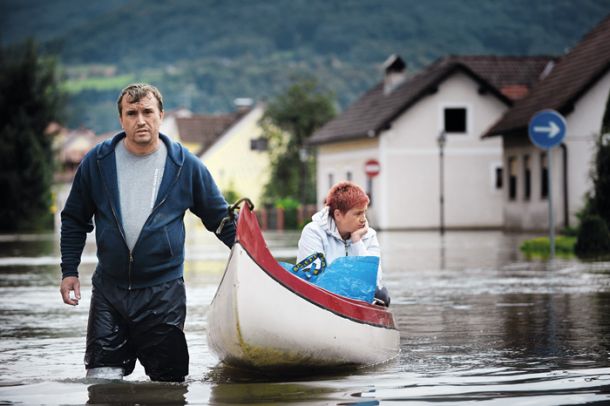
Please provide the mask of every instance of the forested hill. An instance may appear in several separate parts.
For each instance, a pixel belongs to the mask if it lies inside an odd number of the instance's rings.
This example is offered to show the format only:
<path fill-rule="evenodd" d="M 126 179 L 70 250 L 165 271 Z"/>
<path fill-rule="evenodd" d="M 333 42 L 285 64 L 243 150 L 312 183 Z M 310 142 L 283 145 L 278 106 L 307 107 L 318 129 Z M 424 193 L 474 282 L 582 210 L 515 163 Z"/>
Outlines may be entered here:
<path fill-rule="evenodd" d="M 335 93 L 340 106 L 348 104 L 380 78 L 379 65 L 392 53 L 399 53 L 407 60 L 410 70 L 416 70 L 437 58 L 449 54 L 560 54 L 573 45 L 610 11 L 610 0 L 248 0 L 182 0 L 178 1 L 116 0 L 85 2 L 78 0 L 0 0 L 0 38 L 4 46 L 34 35 L 46 51 L 59 55 L 67 80 L 66 85 L 71 94 L 70 125 L 86 124 L 99 131 L 114 123 L 114 112 L 110 107 L 118 89 L 134 79 L 156 82 L 165 94 L 169 108 L 185 105 L 199 112 L 230 111 L 233 98 L 246 96 L 258 99 L 272 96 L 283 89 L 296 75 L 313 74 L 329 89 Z"/>

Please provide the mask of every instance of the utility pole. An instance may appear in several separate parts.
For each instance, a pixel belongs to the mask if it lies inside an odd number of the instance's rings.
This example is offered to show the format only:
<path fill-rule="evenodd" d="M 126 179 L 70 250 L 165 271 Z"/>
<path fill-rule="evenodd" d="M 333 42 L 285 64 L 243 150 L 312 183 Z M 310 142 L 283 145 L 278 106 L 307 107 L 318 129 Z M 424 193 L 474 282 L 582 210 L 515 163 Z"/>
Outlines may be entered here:
<path fill-rule="evenodd" d="M 437 142 L 439 147 L 439 194 L 440 220 L 440 234 L 444 236 L 445 230 L 444 207 L 444 149 L 447 140 L 445 131 L 444 130 L 440 132 L 437 138 Z"/>

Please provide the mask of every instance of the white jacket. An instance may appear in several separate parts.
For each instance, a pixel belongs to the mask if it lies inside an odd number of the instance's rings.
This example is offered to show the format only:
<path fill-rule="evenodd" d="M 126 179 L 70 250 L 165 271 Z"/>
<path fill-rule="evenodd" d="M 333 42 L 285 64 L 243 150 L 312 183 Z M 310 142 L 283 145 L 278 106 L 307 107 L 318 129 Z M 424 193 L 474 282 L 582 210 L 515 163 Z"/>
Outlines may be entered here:
<path fill-rule="evenodd" d="M 358 243 L 352 243 L 350 239 L 346 241 L 341 238 L 334 220 L 329 214 L 328 206 L 324 206 L 326 207 L 312 216 L 312 221 L 304 227 L 298 243 L 297 263 L 311 255 L 319 252 L 324 254 L 327 264 L 329 264 L 339 257 L 346 256 L 375 256 L 380 257 L 380 249 L 375 230 L 369 227 L 368 231 Z M 382 274 L 381 263 L 380 263 L 377 276 L 377 286 L 381 287 Z"/>

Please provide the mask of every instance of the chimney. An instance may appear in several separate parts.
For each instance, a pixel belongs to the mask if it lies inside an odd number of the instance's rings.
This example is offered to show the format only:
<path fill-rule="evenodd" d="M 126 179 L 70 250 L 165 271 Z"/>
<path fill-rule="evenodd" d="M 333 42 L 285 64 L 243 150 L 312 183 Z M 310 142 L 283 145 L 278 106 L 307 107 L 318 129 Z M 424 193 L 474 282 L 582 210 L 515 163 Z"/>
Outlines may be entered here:
<path fill-rule="evenodd" d="M 247 111 L 251 109 L 254 103 L 252 98 L 248 98 L 242 97 L 244 98 L 238 98 L 234 99 L 234 104 L 236 108 L 237 112 L 242 113 Z"/>
<path fill-rule="evenodd" d="M 392 54 L 383 64 L 384 72 L 384 95 L 388 95 L 405 81 L 406 77 L 406 69 L 407 65 L 403 59 L 396 54 Z"/>

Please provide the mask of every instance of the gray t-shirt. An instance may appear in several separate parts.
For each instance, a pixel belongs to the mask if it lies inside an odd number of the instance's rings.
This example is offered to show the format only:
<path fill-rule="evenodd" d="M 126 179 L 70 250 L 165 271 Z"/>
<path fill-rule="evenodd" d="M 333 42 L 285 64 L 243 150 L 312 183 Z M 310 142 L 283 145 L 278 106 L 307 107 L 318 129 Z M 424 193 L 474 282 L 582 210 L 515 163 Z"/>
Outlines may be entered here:
<path fill-rule="evenodd" d="M 153 153 L 146 155 L 134 155 L 126 149 L 123 142 L 118 142 L 115 149 L 120 206 L 125 236 L 129 250 L 133 249 L 142 228 L 154 206 L 163 175 L 167 153 L 165 143 L 160 140 L 158 149 Z"/>

